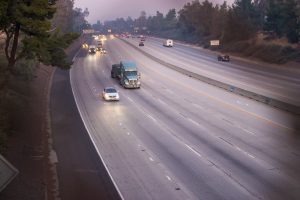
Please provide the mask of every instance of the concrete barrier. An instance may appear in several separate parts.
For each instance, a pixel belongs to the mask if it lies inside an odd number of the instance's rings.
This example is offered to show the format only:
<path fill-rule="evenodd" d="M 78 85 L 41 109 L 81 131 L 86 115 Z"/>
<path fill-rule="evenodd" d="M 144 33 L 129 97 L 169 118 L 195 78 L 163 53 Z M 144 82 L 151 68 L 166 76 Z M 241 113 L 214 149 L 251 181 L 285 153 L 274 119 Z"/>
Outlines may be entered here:
<path fill-rule="evenodd" d="M 284 110 L 297 115 L 300 115 L 300 107 L 295 105 L 290 104 L 276 99 L 259 94 L 249 91 L 245 90 L 241 88 L 212 79 L 193 72 L 187 70 L 166 62 L 142 50 L 136 46 L 126 40 L 119 38 L 121 40 L 143 54 L 144 55 L 153 60 L 169 68 L 188 76 L 209 84 L 223 89 L 230 92 L 249 98 L 268 105 L 279 109 Z"/>

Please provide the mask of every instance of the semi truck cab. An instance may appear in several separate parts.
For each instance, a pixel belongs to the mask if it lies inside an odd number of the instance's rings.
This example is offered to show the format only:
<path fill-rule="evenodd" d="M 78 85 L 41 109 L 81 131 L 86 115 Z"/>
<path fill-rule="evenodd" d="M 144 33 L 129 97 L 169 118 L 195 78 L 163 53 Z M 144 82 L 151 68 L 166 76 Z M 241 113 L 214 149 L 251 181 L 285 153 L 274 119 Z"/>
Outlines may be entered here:
<path fill-rule="evenodd" d="M 121 85 L 125 88 L 140 88 L 141 85 L 140 80 L 140 73 L 138 72 L 136 63 L 132 61 L 121 61 L 120 64 L 116 64 L 112 65 L 111 76 L 113 78 L 118 78 Z"/>

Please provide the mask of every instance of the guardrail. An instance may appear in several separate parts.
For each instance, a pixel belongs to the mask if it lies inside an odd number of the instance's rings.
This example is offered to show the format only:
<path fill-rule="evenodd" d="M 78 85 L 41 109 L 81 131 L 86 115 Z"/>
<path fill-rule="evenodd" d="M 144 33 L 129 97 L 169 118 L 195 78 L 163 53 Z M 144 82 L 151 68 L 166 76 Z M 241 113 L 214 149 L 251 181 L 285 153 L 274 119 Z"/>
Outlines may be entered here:
<path fill-rule="evenodd" d="M 284 110 L 297 115 L 300 115 L 300 107 L 295 105 L 284 102 L 276 99 L 259 94 L 250 91 L 225 83 L 209 78 L 193 72 L 187 70 L 177 66 L 164 61 L 142 50 L 136 46 L 126 40 L 119 38 L 121 40 L 146 56 L 151 59 L 171 69 L 181 73 L 188 76 L 209 84 L 223 89 L 230 92 L 249 98 L 268 105 L 279 109 Z"/>

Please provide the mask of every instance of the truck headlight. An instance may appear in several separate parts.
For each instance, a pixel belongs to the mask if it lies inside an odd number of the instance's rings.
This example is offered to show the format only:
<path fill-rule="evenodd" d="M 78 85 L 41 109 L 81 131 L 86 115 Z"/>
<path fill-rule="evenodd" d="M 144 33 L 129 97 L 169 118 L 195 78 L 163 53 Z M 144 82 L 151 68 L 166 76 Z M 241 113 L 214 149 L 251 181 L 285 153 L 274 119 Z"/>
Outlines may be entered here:
<path fill-rule="evenodd" d="M 129 84 L 128 80 L 126 80 L 124 81 L 127 86 Z"/>

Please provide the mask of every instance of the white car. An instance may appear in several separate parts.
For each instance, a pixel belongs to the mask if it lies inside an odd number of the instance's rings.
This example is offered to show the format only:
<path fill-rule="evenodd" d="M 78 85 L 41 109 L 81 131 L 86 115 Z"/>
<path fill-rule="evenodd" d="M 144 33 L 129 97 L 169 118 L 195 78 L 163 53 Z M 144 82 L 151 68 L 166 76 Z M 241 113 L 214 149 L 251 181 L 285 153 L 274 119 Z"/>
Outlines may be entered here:
<path fill-rule="evenodd" d="M 119 97 L 120 98 L 117 90 L 113 87 L 108 87 L 104 88 L 104 89 L 102 93 L 102 96 L 104 100 L 108 101 L 110 100 L 119 101 Z"/>

